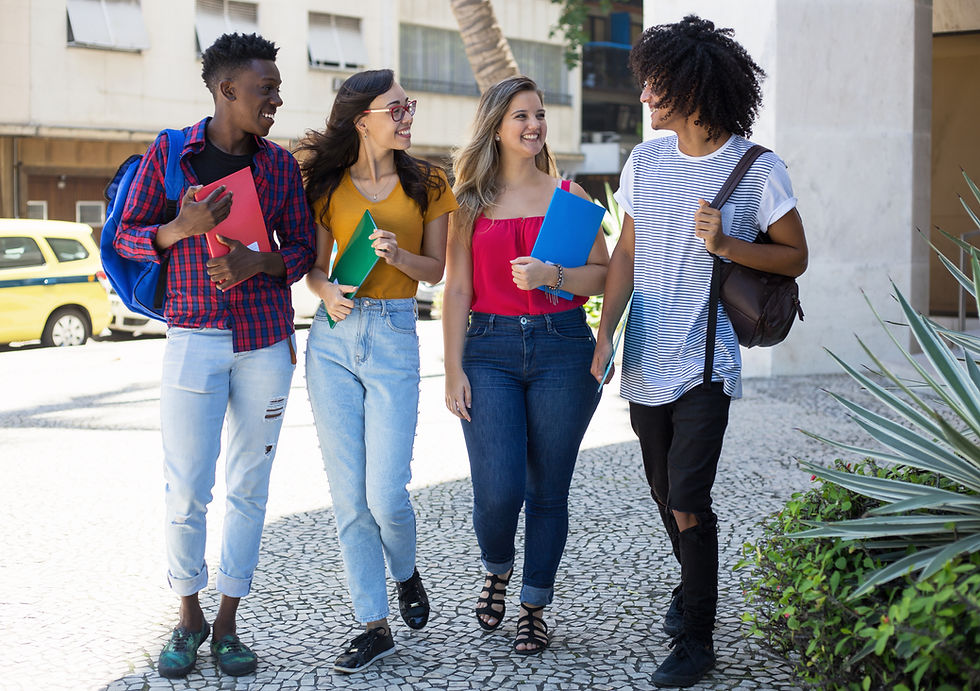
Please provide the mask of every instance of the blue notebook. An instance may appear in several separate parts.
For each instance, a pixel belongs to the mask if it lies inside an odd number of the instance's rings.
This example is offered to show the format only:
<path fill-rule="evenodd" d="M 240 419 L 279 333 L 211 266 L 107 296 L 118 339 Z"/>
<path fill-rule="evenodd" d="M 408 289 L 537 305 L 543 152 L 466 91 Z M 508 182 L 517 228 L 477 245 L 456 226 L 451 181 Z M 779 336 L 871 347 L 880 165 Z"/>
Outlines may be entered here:
<path fill-rule="evenodd" d="M 606 211 L 603 207 L 569 192 L 556 187 L 536 241 L 530 255 L 547 263 L 560 264 L 566 268 L 583 266 L 587 260 Z M 541 286 L 538 289 L 565 299 L 572 299 L 573 295 L 566 291 Z"/>

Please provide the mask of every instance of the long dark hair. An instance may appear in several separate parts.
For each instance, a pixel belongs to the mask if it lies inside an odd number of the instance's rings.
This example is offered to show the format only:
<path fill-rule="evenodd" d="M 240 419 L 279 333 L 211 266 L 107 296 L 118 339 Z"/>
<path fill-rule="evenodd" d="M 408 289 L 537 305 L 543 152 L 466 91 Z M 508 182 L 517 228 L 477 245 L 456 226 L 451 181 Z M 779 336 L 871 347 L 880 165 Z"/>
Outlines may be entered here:
<path fill-rule="evenodd" d="M 324 131 L 309 130 L 296 150 L 305 183 L 306 196 L 311 208 L 318 199 L 326 197 L 323 214 L 327 211 L 331 197 L 348 169 L 357 161 L 359 150 L 359 137 L 355 127 L 356 123 L 375 98 L 391 89 L 395 81 L 392 69 L 361 71 L 347 78 L 338 91 Z M 395 168 L 402 187 L 408 197 L 415 201 L 424 217 L 428 206 L 430 190 L 443 190 L 446 184 L 433 165 L 411 156 L 406 151 L 394 150 Z M 316 219 L 326 226 L 322 219 Z"/>

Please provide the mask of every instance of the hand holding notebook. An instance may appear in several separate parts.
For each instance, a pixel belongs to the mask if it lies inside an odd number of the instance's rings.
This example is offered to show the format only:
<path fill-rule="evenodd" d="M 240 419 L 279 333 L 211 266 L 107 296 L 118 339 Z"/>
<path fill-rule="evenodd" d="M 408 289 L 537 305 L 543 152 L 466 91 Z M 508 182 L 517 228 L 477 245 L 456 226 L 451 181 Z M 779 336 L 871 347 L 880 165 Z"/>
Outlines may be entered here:
<path fill-rule="evenodd" d="M 567 191 L 556 187 L 530 256 L 550 264 L 561 264 L 565 269 L 583 266 L 587 261 L 606 210 L 601 206 Z M 572 299 L 573 295 L 567 291 L 555 290 L 546 286 L 542 286 L 537 289 L 567 299 Z"/>
<path fill-rule="evenodd" d="M 356 287 L 357 288 L 344 296 L 351 299 L 378 261 L 378 257 L 372 245 L 371 235 L 377 228 L 370 211 L 366 210 L 342 253 L 335 262 L 329 278 L 332 282 Z M 328 321 L 331 328 L 335 327 L 335 322 L 328 313 Z"/>

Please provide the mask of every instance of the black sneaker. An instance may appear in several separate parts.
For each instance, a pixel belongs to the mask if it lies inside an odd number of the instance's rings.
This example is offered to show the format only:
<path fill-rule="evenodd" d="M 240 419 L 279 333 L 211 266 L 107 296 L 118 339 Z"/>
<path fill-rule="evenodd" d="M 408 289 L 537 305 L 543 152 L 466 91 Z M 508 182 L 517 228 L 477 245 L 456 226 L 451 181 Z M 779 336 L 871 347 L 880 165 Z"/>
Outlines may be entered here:
<path fill-rule="evenodd" d="M 673 638 L 679 636 L 683 630 L 683 599 L 682 586 L 678 585 L 672 592 L 672 598 L 668 609 L 665 615 L 662 627 L 664 632 L 669 636 Z"/>
<path fill-rule="evenodd" d="M 384 627 L 377 627 L 363 633 L 353 639 L 344 653 L 337 658 L 334 665 L 335 670 L 346 673 L 354 673 L 362 670 L 377 660 L 394 653 L 395 649 L 393 638 L 389 630 Z"/>
<path fill-rule="evenodd" d="M 690 687 L 702 679 L 715 666 L 715 657 L 711 642 L 705 643 L 692 638 L 688 635 L 682 634 L 670 642 L 671 653 L 658 668 L 653 675 L 652 680 L 657 687 Z"/>
<path fill-rule="evenodd" d="M 429 602 L 417 568 L 407 581 L 397 583 L 397 587 L 400 613 L 406 624 L 413 629 L 421 629 L 426 625 L 430 611 Z"/>

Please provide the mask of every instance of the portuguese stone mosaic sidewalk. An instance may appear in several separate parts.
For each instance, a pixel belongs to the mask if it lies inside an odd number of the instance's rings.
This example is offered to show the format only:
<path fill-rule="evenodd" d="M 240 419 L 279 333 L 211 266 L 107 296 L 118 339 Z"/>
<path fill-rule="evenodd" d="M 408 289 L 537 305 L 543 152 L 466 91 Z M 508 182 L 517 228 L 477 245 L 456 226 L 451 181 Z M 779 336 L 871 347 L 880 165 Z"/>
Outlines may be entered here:
<path fill-rule="evenodd" d="M 392 617 L 398 653 L 351 677 L 332 671 L 332 661 L 354 631 L 326 482 L 321 467 L 301 369 L 297 370 L 276 466 L 259 570 L 241 610 L 240 632 L 261 657 L 257 675 L 237 679 L 220 676 L 205 645 L 196 670 L 184 680 L 163 680 L 155 672 L 156 655 L 174 623 L 176 604 L 162 577 L 162 493 L 156 401 L 162 340 L 94 344 L 59 357 L 57 385 L 37 386 L 37 373 L 49 367 L 51 351 L 0 352 L 0 376 L 5 390 L 0 411 L 1 448 L 0 533 L 5 552 L 0 568 L 0 689 L 108 689 L 115 691 L 187 689 L 600 689 L 649 689 L 652 672 L 669 651 L 659 623 L 679 574 L 643 480 L 639 451 L 628 425 L 626 404 L 608 389 L 585 442 L 571 491 L 571 527 L 553 606 L 546 611 L 553 634 L 551 647 L 541 655 L 522 657 L 510 650 L 516 624 L 516 588 L 510 593 L 506 623 L 495 633 L 483 633 L 471 613 L 483 578 L 470 522 L 471 488 L 458 424 L 443 410 L 437 323 L 423 324 L 422 402 L 412 489 L 419 525 L 419 566 L 434 609 L 428 627 L 416 633 Z M 854 392 L 842 376 L 746 381 L 745 398 L 735 404 L 715 491 L 723 566 L 737 562 L 743 543 L 759 534 L 757 522 L 810 482 L 795 458 L 832 459 L 832 453 L 794 429 L 798 427 L 851 439 L 855 434 L 837 405 L 819 389 Z M 718 667 L 696 689 L 788 689 L 799 688 L 789 665 L 746 634 L 740 572 L 722 569 L 716 644 Z M 213 535 L 220 526 L 222 497 L 220 481 L 209 518 Z M 201 595 L 207 613 L 213 616 L 218 598 L 210 588 Z M 207 549 L 212 570 L 217 562 L 215 539 Z"/>

